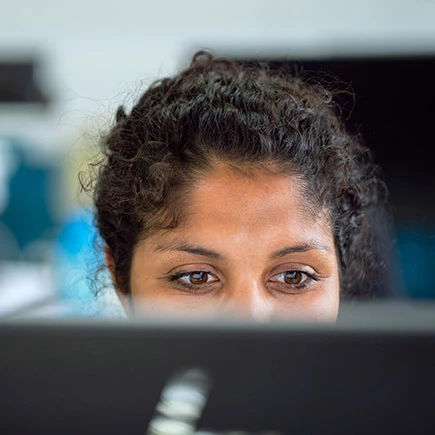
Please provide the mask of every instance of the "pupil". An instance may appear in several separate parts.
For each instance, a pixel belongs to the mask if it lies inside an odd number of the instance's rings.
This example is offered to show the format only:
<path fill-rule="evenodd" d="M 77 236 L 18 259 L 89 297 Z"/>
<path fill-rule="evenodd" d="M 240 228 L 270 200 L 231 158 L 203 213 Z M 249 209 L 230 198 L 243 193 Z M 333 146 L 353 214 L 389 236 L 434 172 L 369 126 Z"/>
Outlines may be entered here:
<path fill-rule="evenodd" d="M 193 284 L 203 284 L 207 282 L 207 279 L 208 277 L 206 272 L 194 272 L 196 273 L 192 273 L 190 277 L 190 282 Z"/>

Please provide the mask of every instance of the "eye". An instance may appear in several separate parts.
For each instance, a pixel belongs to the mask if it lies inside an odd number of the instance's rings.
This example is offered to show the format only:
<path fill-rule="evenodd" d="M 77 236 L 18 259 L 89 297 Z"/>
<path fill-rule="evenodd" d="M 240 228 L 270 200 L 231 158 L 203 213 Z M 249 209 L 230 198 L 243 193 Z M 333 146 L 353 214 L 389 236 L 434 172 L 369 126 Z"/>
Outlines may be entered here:
<path fill-rule="evenodd" d="M 312 281 L 316 280 L 314 276 L 306 272 L 295 270 L 289 270 L 278 274 L 272 277 L 270 281 L 274 283 L 282 284 L 293 289 L 300 289 L 305 287 L 311 283 Z"/>
<path fill-rule="evenodd" d="M 212 274 L 208 272 L 200 271 L 197 271 L 186 274 L 179 278 L 183 281 L 188 282 L 193 285 L 201 285 L 206 283 L 210 280 L 212 280 Z"/>
<path fill-rule="evenodd" d="M 191 272 L 181 272 L 172 276 L 171 279 L 172 282 L 176 282 L 180 284 L 189 288 L 198 288 L 202 286 L 216 282 L 219 280 L 217 276 L 210 272 L 206 271 L 193 271 Z"/>

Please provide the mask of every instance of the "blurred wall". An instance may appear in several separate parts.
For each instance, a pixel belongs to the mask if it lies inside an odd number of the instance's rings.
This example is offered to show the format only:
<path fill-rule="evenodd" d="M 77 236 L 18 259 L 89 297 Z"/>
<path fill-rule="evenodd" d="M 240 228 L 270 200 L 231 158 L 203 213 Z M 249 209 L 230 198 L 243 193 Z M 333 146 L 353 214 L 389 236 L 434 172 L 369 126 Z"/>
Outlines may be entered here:
<path fill-rule="evenodd" d="M 43 55 L 45 71 L 41 75 L 46 87 L 62 101 L 67 102 L 65 112 L 80 101 L 77 107 L 97 113 L 103 104 L 135 90 L 138 80 L 143 79 L 148 81 L 172 71 L 185 61 L 187 53 L 199 47 L 209 47 L 227 52 L 241 50 L 250 51 L 251 57 L 258 57 L 266 51 L 302 55 L 341 53 L 424 52 L 435 52 L 435 2 L 431 0 L 370 0 L 360 1 L 338 0 L 224 0 L 212 2 L 193 0 L 160 2 L 156 1 L 125 0 L 121 2 L 111 2 L 100 0 L 65 2 L 50 0 L 20 0 L 4 2 L 0 19 L 0 56 L 8 51 L 17 57 L 35 49 Z"/>

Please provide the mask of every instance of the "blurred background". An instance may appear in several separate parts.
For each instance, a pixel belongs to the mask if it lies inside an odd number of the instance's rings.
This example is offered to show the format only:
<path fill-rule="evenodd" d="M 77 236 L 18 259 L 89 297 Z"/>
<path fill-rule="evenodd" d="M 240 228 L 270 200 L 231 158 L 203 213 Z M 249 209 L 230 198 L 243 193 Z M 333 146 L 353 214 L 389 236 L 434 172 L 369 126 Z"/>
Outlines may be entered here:
<path fill-rule="evenodd" d="M 77 174 L 86 168 L 86 162 L 96 157 L 98 137 L 110 127 L 117 105 L 124 104 L 128 108 L 151 82 L 186 65 L 195 50 L 206 49 L 242 61 L 265 61 L 329 81 L 338 79 L 342 87 L 355 93 L 354 99 L 342 95 L 341 105 L 350 130 L 361 133 L 383 169 L 383 177 L 389 188 L 394 225 L 391 231 L 390 271 L 388 285 L 378 296 L 423 299 L 435 298 L 435 286 L 431 280 L 435 262 L 435 0 L 367 0 L 363 2 L 344 0 L 223 0 L 214 3 L 194 0 L 160 2 L 125 0 L 121 3 L 96 0 L 67 3 L 50 0 L 3 1 L 0 19 L 0 315 L 38 314 L 42 316 L 109 315 L 120 310 L 109 291 L 95 300 L 94 289 L 107 287 L 107 276 L 95 273 L 103 260 L 94 245 L 96 235 L 93 229 L 89 198 L 81 194 Z"/>

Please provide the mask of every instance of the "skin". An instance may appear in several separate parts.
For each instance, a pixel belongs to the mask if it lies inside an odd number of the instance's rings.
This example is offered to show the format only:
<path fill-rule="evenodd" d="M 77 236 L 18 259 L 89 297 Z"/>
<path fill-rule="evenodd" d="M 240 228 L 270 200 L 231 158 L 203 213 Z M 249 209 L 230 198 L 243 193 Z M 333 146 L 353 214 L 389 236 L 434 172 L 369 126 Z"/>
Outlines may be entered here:
<path fill-rule="evenodd" d="M 133 255 L 131 274 L 131 290 L 132 304 L 118 291 L 128 313 L 137 312 L 144 314 L 197 317 L 232 316 L 261 320 L 276 318 L 289 318 L 299 320 L 336 320 L 339 306 L 339 271 L 333 235 L 325 215 L 319 212 L 317 216 L 313 216 L 298 180 L 284 175 L 271 175 L 258 171 L 246 175 L 221 165 L 208 173 L 197 182 L 183 201 L 186 208 L 183 219 L 176 229 L 157 232 L 139 243 Z"/>

